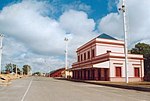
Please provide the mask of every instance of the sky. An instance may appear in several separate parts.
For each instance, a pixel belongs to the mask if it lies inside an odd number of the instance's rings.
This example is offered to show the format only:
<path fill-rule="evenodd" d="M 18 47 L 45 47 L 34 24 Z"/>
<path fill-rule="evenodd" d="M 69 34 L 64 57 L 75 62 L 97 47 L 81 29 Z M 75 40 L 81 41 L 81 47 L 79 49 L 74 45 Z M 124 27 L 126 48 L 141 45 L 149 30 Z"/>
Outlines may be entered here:
<path fill-rule="evenodd" d="M 123 21 L 122 12 L 117 9 L 121 7 L 122 1 L 120 0 L 0 0 L 0 33 L 4 35 L 3 42 L 2 67 L 4 70 L 4 66 L 9 63 L 16 63 L 20 69 L 25 64 L 31 65 L 33 73 L 37 71 L 43 72 L 47 72 L 59 68 L 65 67 L 64 61 L 65 57 L 65 44 L 64 39 L 66 36 L 69 40 L 68 45 L 68 63 L 70 67 L 73 62 L 76 62 L 76 49 L 93 38 L 103 33 L 110 35 L 118 39 L 123 39 Z M 150 43 L 150 27 L 150 7 L 150 0 L 126 0 L 127 15 L 128 37 L 128 47 L 131 48 L 137 43 L 140 42 Z"/>

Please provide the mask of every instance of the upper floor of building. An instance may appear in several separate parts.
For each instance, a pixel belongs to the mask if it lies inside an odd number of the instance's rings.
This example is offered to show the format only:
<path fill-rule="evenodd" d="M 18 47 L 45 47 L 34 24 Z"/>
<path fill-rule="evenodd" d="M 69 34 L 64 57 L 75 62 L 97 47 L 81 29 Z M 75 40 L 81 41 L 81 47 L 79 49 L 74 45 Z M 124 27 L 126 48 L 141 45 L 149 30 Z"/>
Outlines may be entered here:
<path fill-rule="evenodd" d="M 124 41 L 120 40 L 118 40 L 106 34 L 102 34 L 97 37 L 93 39 L 85 44 L 78 48 L 76 52 L 77 52 L 77 61 L 80 62 L 92 59 L 93 58 L 96 56 L 110 52 L 117 53 L 124 53 Z"/>

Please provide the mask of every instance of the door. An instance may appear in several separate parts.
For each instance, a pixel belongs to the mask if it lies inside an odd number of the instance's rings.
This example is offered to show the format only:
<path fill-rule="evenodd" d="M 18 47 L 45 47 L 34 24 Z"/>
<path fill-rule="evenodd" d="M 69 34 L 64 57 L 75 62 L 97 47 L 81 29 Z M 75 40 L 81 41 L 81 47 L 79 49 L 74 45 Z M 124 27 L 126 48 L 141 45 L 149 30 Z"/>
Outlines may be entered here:
<path fill-rule="evenodd" d="M 136 77 L 140 77 L 139 68 L 134 68 L 134 76 Z"/>
<path fill-rule="evenodd" d="M 108 68 L 104 70 L 105 80 L 105 81 L 109 81 L 109 69 Z"/>
<path fill-rule="evenodd" d="M 109 81 L 109 69 L 107 68 L 101 68 L 100 71 L 100 80 L 103 81 Z"/>
<path fill-rule="evenodd" d="M 122 77 L 122 73 L 120 72 L 122 72 L 121 67 L 116 67 L 116 77 Z"/>

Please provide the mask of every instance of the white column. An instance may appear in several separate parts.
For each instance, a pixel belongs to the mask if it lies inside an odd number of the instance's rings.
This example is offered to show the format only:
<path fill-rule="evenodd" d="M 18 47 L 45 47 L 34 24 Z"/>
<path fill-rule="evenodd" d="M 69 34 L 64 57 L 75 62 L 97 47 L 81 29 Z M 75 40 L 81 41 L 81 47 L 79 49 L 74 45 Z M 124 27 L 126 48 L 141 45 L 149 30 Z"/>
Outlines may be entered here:
<path fill-rule="evenodd" d="M 66 71 L 68 67 L 68 39 L 66 38 L 63 40 L 67 43 L 64 44 L 66 45 L 65 50 L 65 78 L 67 78 L 67 71 Z"/>
<path fill-rule="evenodd" d="M 126 15 L 126 9 L 125 0 L 123 0 L 122 5 L 122 9 L 121 9 L 123 13 L 123 20 L 124 34 L 124 44 L 125 58 L 125 75 L 126 77 L 125 82 L 128 83 L 128 50 L 127 46 L 128 48 L 127 35 L 127 28 Z"/>
<path fill-rule="evenodd" d="M 1 33 L 0 35 L 0 73 L 1 75 L 2 66 L 1 68 L 2 64 L 1 66 L 2 56 L 2 46 L 3 48 L 2 44 L 3 38 L 4 37 Z"/>

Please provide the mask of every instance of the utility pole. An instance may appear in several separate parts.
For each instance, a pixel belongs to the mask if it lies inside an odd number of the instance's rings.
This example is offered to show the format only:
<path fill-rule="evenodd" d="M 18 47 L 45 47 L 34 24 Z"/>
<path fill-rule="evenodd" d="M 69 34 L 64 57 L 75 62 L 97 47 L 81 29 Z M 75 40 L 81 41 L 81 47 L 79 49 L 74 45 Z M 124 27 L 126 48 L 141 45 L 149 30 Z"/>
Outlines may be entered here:
<path fill-rule="evenodd" d="M 122 7 L 118 9 L 121 10 L 123 13 L 123 21 L 124 35 L 124 46 L 125 60 L 125 75 L 126 77 L 125 82 L 128 83 L 128 50 L 127 46 L 128 48 L 127 35 L 127 28 L 126 15 L 126 5 L 125 0 L 123 0 L 122 3 Z"/>
<path fill-rule="evenodd" d="M 4 35 L 0 34 L 0 73 L 1 75 L 2 65 L 1 66 L 2 59 L 2 47 L 3 49 L 2 43 Z"/>
<path fill-rule="evenodd" d="M 65 78 L 67 78 L 67 74 L 68 64 L 68 38 L 64 37 L 66 38 L 64 39 L 66 47 L 65 48 Z"/>

